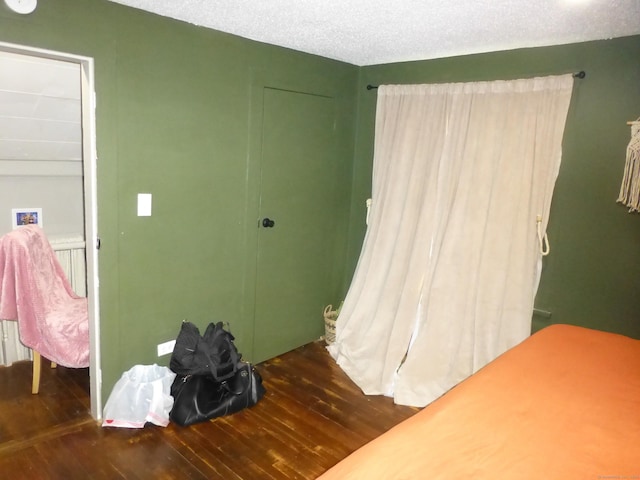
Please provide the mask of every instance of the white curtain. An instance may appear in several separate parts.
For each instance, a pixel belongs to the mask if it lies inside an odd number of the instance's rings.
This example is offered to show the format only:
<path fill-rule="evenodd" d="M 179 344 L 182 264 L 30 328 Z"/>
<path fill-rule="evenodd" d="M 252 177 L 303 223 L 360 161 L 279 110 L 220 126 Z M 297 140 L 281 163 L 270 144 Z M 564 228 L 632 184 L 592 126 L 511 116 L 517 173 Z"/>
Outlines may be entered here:
<path fill-rule="evenodd" d="M 510 81 L 404 86 L 381 86 L 378 90 L 372 194 L 370 221 L 356 271 L 337 322 L 336 341 L 329 348 L 331 355 L 365 393 L 393 396 L 395 403 L 418 406 L 426 405 L 530 334 L 533 303 L 542 264 L 536 219 L 541 216 L 541 230 L 545 232 L 552 194 L 561 159 L 561 144 L 573 83 L 572 75 Z"/>

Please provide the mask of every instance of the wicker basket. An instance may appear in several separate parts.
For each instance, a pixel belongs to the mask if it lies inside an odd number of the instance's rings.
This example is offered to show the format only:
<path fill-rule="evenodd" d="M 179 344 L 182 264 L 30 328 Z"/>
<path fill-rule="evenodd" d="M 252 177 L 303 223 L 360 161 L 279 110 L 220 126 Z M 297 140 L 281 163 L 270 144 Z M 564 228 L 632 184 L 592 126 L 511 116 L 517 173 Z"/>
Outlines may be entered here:
<path fill-rule="evenodd" d="M 338 310 L 332 310 L 333 306 L 331 305 L 327 305 L 324 310 L 324 316 L 325 334 L 324 339 L 327 344 L 331 344 L 335 341 L 336 327 L 336 323 L 338 315 Z"/>

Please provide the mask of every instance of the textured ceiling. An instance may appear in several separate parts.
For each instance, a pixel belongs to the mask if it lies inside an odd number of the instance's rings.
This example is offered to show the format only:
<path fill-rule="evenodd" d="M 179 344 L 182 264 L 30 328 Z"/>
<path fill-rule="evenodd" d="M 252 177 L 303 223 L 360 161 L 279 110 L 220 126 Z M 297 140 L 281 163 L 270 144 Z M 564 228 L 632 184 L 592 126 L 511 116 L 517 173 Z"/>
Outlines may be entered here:
<path fill-rule="evenodd" d="M 262 42 L 351 63 L 359 66 L 437 58 L 500 50 L 571 43 L 640 34 L 640 0 L 346 0 L 110 0 L 118 3 Z"/>

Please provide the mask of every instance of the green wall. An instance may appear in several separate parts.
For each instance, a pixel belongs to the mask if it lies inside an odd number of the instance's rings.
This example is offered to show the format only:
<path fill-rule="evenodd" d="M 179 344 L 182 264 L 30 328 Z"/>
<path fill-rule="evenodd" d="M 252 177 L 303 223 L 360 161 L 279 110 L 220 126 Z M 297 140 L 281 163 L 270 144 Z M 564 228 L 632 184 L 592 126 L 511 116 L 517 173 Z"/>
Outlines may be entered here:
<path fill-rule="evenodd" d="M 47 0 L 31 15 L 19 17 L 0 5 L 0 41 L 87 56 L 95 58 L 97 106 L 96 113 L 98 162 L 98 228 L 102 246 L 99 254 L 101 338 L 104 400 L 121 373 L 135 364 L 166 363 L 169 357 L 156 358 L 156 344 L 176 338 L 182 319 L 189 319 L 203 328 L 210 321 L 230 321 L 240 352 L 249 353 L 253 342 L 252 280 L 250 262 L 255 262 L 255 245 L 246 240 L 255 226 L 259 196 L 249 189 L 259 176 L 249 158 L 251 91 L 264 80 L 275 86 L 299 86 L 312 90 L 319 88 L 336 98 L 337 154 L 344 165 L 333 186 L 336 197 L 333 284 L 327 286 L 326 303 L 336 303 L 341 297 L 345 266 L 353 148 L 357 68 L 351 65 L 247 40 L 100 0 Z M 153 216 L 136 217 L 136 196 L 140 191 L 153 193 Z M 321 309 L 316 322 L 322 324 Z"/>
<path fill-rule="evenodd" d="M 366 84 L 466 81 L 521 77 L 586 70 L 587 78 L 577 83 L 567 125 L 562 166 L 556 187 L 549 230 L 552 252 L 546 259 L 536 307 L 552 312 L 551 319 L 534 318 L 536 329 L 550 321 L 586 325 L 640 337 L 640 294 L 638 290 L 640 219 L 616 203 L 629 133 L 626 121 L 640 116 L 640 37 L 363 68 L 263 44 L 160 17 L 102 0 L 47 0 L 30 16 L 17 16 L 0 5 L 0 41 L 94 57 L 96 70 L 98 174 L 98 224 L 102 245 L 99 261 L 103 399 L 123 371 L 135 364 L 157 362 L 155 345 L 175 337 L 181 320 L 187 318 L 203 327 L 211 320 L 230 321 L 241 352 L 253 344 L 251 263 L 256 257 L 249 240 L 260 200 L 253 190 L 258 174 L 249 158 L 251 89 L 264 79 L 278 85 L 298 85 L 330 92 L 337 100 L 337 153 L 345 165 L 333 186 L 336 199 L 335 223 L 327 227 L 327 240 L 334 244 L 335 267 L 327 291 L 327 303 L 339 303 L 348 287 L 364 235 L 365 199 L 369 197 L 376 93 L 365 89 Z M 136 193 L 153 192 L 153 217 L 136 217 Z"/>
<path fill-rule="evenodd" d="M 628 213 L 624 207 L 616 203 L 624 166 L 626 146 L 630 137 L 630 129 L 626 122 L 640 117 L 640 35 L 610 40 L 560 46 L 526 49 L 441 59 L 364 67 L 360 71 L 359 100 L 349 245 L 350 273 L 355 268 L 364 232 L 364 202 L 370 195 L 376 91 L 366 89 L 365 85 L 456 82 L 522 78 L 586 70 L 586 79 L 576 80 L 564 138 L 562 163 L 554 194 L 548 232 L 552 253 L 544 259 L 542 277 L 536 300 L 536 308 L 552 315 L 533 315 L 533 330 L 552 323 L 567 323 L 607 330 L 640 338 L 640 215 Z"/>

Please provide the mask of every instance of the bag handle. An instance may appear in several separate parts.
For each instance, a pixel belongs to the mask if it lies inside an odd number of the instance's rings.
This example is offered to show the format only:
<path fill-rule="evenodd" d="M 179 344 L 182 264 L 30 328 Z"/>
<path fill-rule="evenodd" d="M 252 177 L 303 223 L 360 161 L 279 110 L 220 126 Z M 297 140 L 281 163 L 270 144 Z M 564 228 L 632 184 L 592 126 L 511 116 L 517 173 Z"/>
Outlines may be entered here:
<path fill-rule="evenodd" d="M 203 339 L 206 347 L 205 355 L 209 363 L 209 368 L 210 372 L 216 381 L 222 381 L 233 377 L 237 371 L 240 356 L 233 342 L 234 338 L 230 331 L 225 330 L 222 321 L 215 324 L 211 323 Z M 222 338 L 222 346 L 227 348 L 229 354 L 230 360 L 221 365 L 211 357 L 211 353 L 218 353 L 213 347 L 220 343 L 217 339 Z M 213 335 L 210 335 L 210 330 L 213 324 Z"/>

